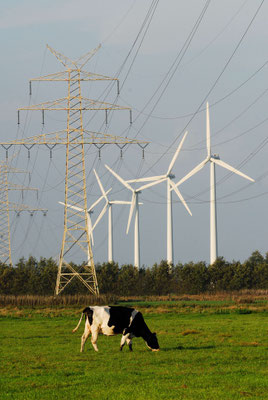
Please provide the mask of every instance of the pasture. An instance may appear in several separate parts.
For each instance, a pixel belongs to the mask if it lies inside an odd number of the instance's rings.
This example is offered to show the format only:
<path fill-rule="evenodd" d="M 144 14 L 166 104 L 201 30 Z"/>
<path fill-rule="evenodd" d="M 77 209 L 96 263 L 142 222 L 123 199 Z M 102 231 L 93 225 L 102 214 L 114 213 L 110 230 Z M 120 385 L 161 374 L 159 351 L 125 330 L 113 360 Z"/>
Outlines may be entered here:
<path fill-rule="evenodd" d="M 150 351 L 141 338 L 134 338 L 132 354 L 126 346 L 123 351 L 119 352 L 120 336 L 108 337 L 100 335 L 98 340 L 99 354 L 94 351 L 88 339 L 84 354 L 79 352 L 83 326 L 73 335 L 72 330 L 76 325 L 80 316 L 81 308 L 25 308 L 3 307 L 0 313 L 0 399 L 24 400 L 84 399 L 118 400 L 201 399 L 268 399 L 268 313 L 267 300 L 254 300 L 248 304 L 238 303 L 231 300 L 188 300 L 177 301 L 135 301 L 121 304 L 134 306 L 142 311 L 146 322 L 151 330 L 157 332 L 161 351 L 156 353 Z"/>

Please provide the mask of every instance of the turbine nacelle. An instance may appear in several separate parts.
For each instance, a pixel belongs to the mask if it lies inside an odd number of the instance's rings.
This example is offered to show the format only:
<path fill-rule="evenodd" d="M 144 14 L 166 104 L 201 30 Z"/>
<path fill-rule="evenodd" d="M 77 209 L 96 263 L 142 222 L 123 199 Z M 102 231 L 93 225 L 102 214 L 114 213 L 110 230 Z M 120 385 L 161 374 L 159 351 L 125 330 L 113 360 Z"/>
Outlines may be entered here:
<path fill-rule="evenodd" d="M 219 154 L 213 154 L 215 155 L 211 155 L 210 158 L 211 159 L 219 160 L 220 158 Z"/>

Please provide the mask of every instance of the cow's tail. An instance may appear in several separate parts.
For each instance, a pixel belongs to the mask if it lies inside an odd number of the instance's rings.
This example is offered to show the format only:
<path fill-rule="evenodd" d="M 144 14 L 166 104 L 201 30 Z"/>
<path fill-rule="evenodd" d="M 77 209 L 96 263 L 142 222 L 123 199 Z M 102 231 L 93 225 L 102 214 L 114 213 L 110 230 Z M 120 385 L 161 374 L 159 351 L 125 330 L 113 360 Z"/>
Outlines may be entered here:
<path fill-rule="evenodd" d="M 81 323 L 84 313 L 85 312 L 82 312 L 81 317 L 77 325 L 72 331 L 72 333 L 76 332 L 78 329 Z"/>

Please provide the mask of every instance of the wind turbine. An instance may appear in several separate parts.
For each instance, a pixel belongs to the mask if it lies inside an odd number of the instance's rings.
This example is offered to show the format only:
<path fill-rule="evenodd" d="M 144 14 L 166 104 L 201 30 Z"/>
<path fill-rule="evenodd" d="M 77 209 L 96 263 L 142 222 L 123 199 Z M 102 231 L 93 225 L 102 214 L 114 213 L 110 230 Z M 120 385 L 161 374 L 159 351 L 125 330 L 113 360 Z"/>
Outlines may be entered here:
<path fill-rule="evenodd" d="M 106 202 L 94 225 L 92 229 L 95 229 L 96 226 L 102 218 L 107 210 L 108 208 L 108 262 L 113 262 L 113 226 L 112 209 L 112 205 L 116 204 L 119 205 L 127 204 L 131 204 L 132 203 L 128 201 L 114 200 L 109 200 L 107 196 L 107 192 L 105 192 L 99 177 L 95 169 L 94 168 L 94 172 L 99 185 L 100 189 L 102 193 L 102 198 L 104 198 Z"/>
<path fill-rule="evenodd" d="M 254 182 L 254 179 L 253 179 L 221 160 L 218 154 L 211 155 L 210 129 L 209 105 L 207 101 L 206 108 L 206 134 L 207 156 L 203 161 L 194 168 L 178 182 L 175 186 L 176 188 L 184 182 L 194 175 L 199 171 L 210 161 L 210 264 L 213 264 L 216 260 L 218 256 L 217 228 L 216 201 L 216 190 L 215 169 L 215 165 L 218 165 L 244 178 Z"/>
<path fill-rule="evenodd" d="M 88 231 L 90 235 L 90 239 L 93 246 L 94 244 L 93 231 L 95 227 L 96 226 L 92 226 L 91 215 L 93 212 L 94 207 L 96 207 L 96 206 L 112 189 L 110 188 L 107 192 L 104 192 L 100 198 L 95 201 L 86 211 L 86 219 L 88 227 Z M 81 208 L 71 204 L 67 204 L 67 207 L 75 211 L 72 212 L 78 211 L 79 212 L 83 211 Z M 65 203 L 60 201 L 58 203 L 65 206 Z M 88 253 L 88 261 L 90 264 L 90 258 Z M 105 193 L 105 195 L 104 197 L 104 193 Z"/>
<path fill-rule="evenodd" d="M 153 181 L 155 183 L 148 184 L 143 186 L 142 189 L 146 189 L 153 185 L 155 185 L 167 181 L 167 262 L 169 265 L 173 264 L 174 255 L 173 246 L 173 226 L 172 203 L 172 190 L 174 190 L 177 195 L 184 206 L 190 215 L 192 216 L 192 214 L 184 199 L 182 195 L 172 180 L 176 177 L 172 172 L 172 169 L 179 154 L 188 133 L 187 131 L 186 131 L 172 159 L 167 170 L 166 174 L 158 176 L 154 176 L 145 178 L 141 178 L 127 181 L 128 183 L 135 182 L 147 182 Z"/>
<path fill-rule="evenodd" d="M 139 223 L 139 204 L 143 204 L 138 201 L 139 195 L 143 189 L 156 184 L 154 181 L 149 184 L 143 185 L 137 189 L 132 188 L 127 181 L 126 181 L 114 171 L 107 165 L 104 165 L 123 185 L 132 192 L 132 201 L 128 204 L 131 204 L 126 232 L 128 235 L 130 224 L 134 210 L 135 210 L 135 215 L 134 238 L 134 265 L 138 270 L 140 267 L 140 244 Z"/>

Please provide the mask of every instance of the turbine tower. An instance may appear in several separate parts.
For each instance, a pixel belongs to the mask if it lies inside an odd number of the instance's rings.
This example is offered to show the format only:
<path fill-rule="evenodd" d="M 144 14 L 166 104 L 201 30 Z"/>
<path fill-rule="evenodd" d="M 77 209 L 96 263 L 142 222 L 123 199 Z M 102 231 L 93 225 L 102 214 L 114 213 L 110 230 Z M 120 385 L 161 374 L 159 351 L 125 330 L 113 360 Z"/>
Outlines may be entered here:
<path fill-rule="evenodd" d="M 61 110 L 67 111 L 66 146 L 65 193 L 64 210 L 64 229 L 55 290 L 56 295 L 63 291 L 70 282 L 76 277 L 84 284 L 91 293 L 98 296 L 99 292 L 90 239 L 90 235 L 88 222 L 85 163 L 84 139 L 83 116 L 83 112 L 87 110 L 104 110 L 106 114 L 106 123 L 108 111 L 115 110 L 127 110 L 132 111 L 127 107 L 123 107 L 113 104 L 97 101 L 82 97 L 81 86 L 81 81 L 96 81 L 103 80 L 118 81 L 118 79 L 104 76 L 83 71 L 82 69 L 98 50 L 100 46 L 76 60 L 72 60 L 51 48 L 47 46 L 50 51 L 61 63 L 65 67 L 65 71 L 30 80 L 30 95 L 31 93 L 31 81 L 65 81 L 68 86 L 68 92 L 67 97 L 19 109 L 18 114 L 18 123 L 20 123 L 19 114 L 19 110 L 41 110 L 44 124 L 44 111 Z M 74 267 L 70 261 L 71 254 L 75 249 L 82 250 L 86 259 L 86 263 L 79 267 Z M 78 207 L 76 209 L 68 206 Z"/>
<path fill-rule="evenodd" d="M 131 180 L 127 181 L 128 183 L 137 182 L 153 182 L 143 186 L 142 189 L 146 189 L 152 186 L 166 181 L 167 185 L 167 263 L 171 266 L 173 263 L 174 258 L 173 243 L 173 230 L 172 195 L 172 189 L 173 189 L 186 209 L 191 216 L 192 214 L 184 199 L 182 195 L 175 185 L 173 181 L 175 176 L 172 172 L 173 167 L 177 159 L 182 147 L 188 133 L 187 131 L 186 131 L 172 159 L 170 163 L 167 171 L 164 175 L 148 177 L 136 179 Z"/>
<path fill-rule="evenodd" d="M 126 232 L 128 234 L 131 221 L 133 214 L 135 214 L 134 236 L 134 265 L 138 270 L 140 267 L 140 243 L 139 222 L 139 205 L 142 203 L 139 203 L 139 195 L 143 189 L 148 186 L 152 186 L 156 184 L 155 182 L 145 185 L 143 185 L 137 189 L 132 188 L 127 181 L 126 181 L 114 171 L 107 165 L 104 166 L 123 184 L 126 188 L 132 192 L 132 197 L 128 221 Z"/>
<path fill-rule="evenodd" d="M 216 187 L 215 170 L 215 166 L 218 165 L 250 181 L 254 182 L 255 180 L 231 166 L 220 159 L 219 155 L 211 155 L 210 126 L 209 105 L 207 101 L 206 108 L 206 135 L 207 157 L 199 164 L 194 168 L 178 182 L 177 182 L 175 186 L 176 188 L 184 182 L 194 175 L 199 171 L 209 162 L 210 164 L 210 264 L 212 265 L 216 260 L 218 256 L 217 226 L 216 199 Z"/>
<path fill-rule="evenodd" d="M 94 224 L 93 229 L 95 229 L 95 228 L 102 218 L 107 210 L 108 210 L 108 262 L 111 263 L 114 261 L 113 252 L 113 219 L 112 206 L 115 205 L 128 205 L 132 203 L 128 201 L 116 200 L 110 200 L 107 196 L 108 192 L 105 192 L 103 186 L 97 173 L 95 169 L 94 168 L 94 172 L 99 185 L 100 189 L 102 193 L 102 197 L 100 198 L 104 198 L 106 203 Z"/>

